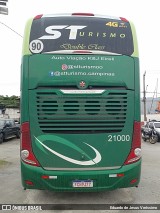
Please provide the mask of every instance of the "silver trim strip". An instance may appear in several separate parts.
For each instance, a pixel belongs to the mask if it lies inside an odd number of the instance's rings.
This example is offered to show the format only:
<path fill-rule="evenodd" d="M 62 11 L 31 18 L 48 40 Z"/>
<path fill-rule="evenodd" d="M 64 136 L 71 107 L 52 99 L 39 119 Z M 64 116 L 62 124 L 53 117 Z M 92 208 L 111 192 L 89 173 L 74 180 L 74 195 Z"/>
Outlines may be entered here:
<path fill-rule="evenodd" d="M 58 50 L 54 51 L 44 52 L 41 54 L 54 54 L 52 53 L 57 54 L 79 54 L 75 52 L 78 51 L 83 51 L 81 52 L 83 53 L 79 52 L 80 55 L 95 54 L 107 55 L 112 56 L 117 55 L 121 55 L 123 54 L 109 52 L 105 51 L 90 50 L 86 50 L 85 48 L 85 50 L 81 50 L 77 49 L 78 50 Z M 85 51 L 87 52 L 82 52 Z"/>
<path fill-rule="evenodd" d="M 89 89 L 83 90 L 75 90 L 77 89 L 73 90 L 67 89 L 69 90 L 65 89 L 67 90 L 60 90 L 62 93 L 67 94 L 101 94 L 106 90 L 87 90 Z"/>
<path fill-rule="evenodd" d="M 110 16 L 101 15 L 97 14 L 94 14 L 94 16 L 82 15 L 78 16 L 80 17 L 84 17 L 97 18 L 106 18 L 110 19 L 121 20 L 120 17 Z M 76 17 L 76 15 L 68 14 L 69 13 L 64 13 L 62 14 L 45 14 L 41 17 L 43 18 L 44 17 L 62 17 L 71 16 Z"/>
<path fill-rule="evenodd" d="M 96 167 L 92 168 L 58 168 L 46 167 L 42 167 L 46 170 L 48 170 L 53 171 L 51 170 L 56 171 L 86 171 L 87 170 L 91 171 L 94 170 L 92 171 L 99 170 L 109 170 L 118 169 L 122 166 L 116 166 L 112 167 L 100 167 L 94 168 Z"/>

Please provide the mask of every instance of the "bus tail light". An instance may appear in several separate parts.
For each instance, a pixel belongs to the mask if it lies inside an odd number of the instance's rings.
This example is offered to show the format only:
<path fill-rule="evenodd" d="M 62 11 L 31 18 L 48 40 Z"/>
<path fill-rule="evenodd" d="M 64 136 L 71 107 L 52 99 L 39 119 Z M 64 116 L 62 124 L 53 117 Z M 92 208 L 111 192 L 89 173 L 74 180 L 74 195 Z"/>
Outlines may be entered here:
<path fill-rule="evenodd" d="M 86 50 L 77 50 L 72 52 L 75 54 L 91 54 L 93 52 Z"/>
<path fill-rule="evenodd" d="M 27 164 L 29 164 L 35 166 L 40 166 L 40 165 L 33 153 L 32 148 L 31 142 L 30 131 L 29 122 L 26 122 L 21 125 L 21 159 Z"/>
<path fill-rule="evenodd" d="M 72 15 L 83 16 L 94 16 L 94 14 L 92 13 L 72 13 Z"/>
<path fill-rule="evenodd" d="M 141 157 L 141 122 L 134 122 L 133 138 L 132 139 L 132 147 L 130 152 L 124 164 L 125 165 L 126 165 L 137 162 Z"/>
<path fill-rule="evenodd" d="M 44 179 L 49 179 L 49 176 L 47 175 L 42 175 L 41 178 Z"/>
<path fill-rule="evenodd" d="M 36 16 L 35 15 L 34 20 L 37 19 L 38 19 L 42 18 L 43 14 L 41 14 Z"/>
<path fill-rule="evenodd" d="M 120 17 L 121 21 L 128 22 L 128 20 L 126 18 Z"/>

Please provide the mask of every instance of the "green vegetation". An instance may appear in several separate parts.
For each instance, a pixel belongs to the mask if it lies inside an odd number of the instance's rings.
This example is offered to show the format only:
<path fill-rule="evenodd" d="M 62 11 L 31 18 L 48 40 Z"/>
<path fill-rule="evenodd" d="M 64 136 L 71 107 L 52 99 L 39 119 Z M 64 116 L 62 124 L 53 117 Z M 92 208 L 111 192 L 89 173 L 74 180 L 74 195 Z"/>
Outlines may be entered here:
<path fill-rule="evenodd" d="M 10 164 L 10 162 L 4 160 L 0 160 L 0 168 L 5 166 L 6 165 Z"/>
<path fill-rule="evenodd" d="M 0 95 L 0 108 L 19 108 L 19 97 L 14 95 L 9 97 L 10 96 L 4 96 Z"/>

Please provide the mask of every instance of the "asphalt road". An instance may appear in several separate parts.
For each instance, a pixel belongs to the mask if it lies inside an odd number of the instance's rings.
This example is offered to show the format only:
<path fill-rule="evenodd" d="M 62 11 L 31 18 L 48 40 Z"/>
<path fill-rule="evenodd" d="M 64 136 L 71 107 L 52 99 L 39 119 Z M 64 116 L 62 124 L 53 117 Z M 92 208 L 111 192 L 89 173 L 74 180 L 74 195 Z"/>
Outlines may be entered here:
<path fill-rule="evenodd" d="M 118 190 L 111 191 L 91 193 L 64 193 L 60 192 L 56 193 L 51 191 L 29 190 L 23 190 L 21 183 L 20 170 L 20 160 L 19 156 L 20 150 L 20 143 L 19 139 L 12 139 L 0 144 L 0 160 L 7 162 L 3 164 L 0 164 L 0 204 L 61 204 L 122 204 L 160 204 L 160 143 L 152 144 L 148 142 L 142 142 L 142 151 L 143 157 L 141 181 L 138 188 L 116 189 Z M 113 210 L 110 212 L 122 212 L 125 210 Z M 152 212 L 159 212 L 152 210 L 148 210 L 147 213 Z M 109 212 L 104 210 L 100 210 L 97 212 Z M 69 212 L 76 212 L 73 210 L 69 210 Z M 135 212 L 141 212 L 139 209 Z M 63 209 L 59 211 L 63 213 Z M 89 210 L 83 212 L 90 212 Z M 50 212 L 49 210 L 44 212 Z M 54 212 L 60 212 L 55 210 Z M 78 211 L 82 212 L 82 210 Z"/>

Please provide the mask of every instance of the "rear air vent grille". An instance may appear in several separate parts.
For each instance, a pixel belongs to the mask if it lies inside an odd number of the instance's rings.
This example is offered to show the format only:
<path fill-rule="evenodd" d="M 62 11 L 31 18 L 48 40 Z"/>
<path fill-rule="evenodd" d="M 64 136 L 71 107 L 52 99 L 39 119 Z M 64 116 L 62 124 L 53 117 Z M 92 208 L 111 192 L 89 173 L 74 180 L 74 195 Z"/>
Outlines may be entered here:
<path fill-rule="evenodd" d="M 62 132 L 66 133 L 93 132 L 120 132 L 123 128 L 126 120 L 127 104 L 127 92 L 111 92 L 106 94 L 78 94 L 74 95 L 68 94 L 62 94 L 50 92 L 42 91 L 44 92 L 37 92 L 36 96 L 37 112 L 38 122 L 41 130 L 45 133 Z"/>

